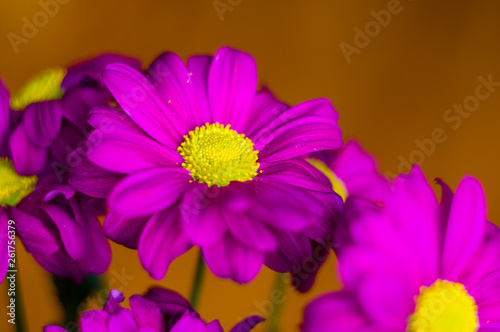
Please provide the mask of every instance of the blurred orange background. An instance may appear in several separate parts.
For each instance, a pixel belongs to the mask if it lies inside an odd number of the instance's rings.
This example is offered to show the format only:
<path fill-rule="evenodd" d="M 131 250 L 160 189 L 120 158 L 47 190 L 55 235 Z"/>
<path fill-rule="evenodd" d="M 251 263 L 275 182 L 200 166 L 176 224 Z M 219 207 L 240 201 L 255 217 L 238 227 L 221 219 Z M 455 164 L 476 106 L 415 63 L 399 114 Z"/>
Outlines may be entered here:
<path fill-rule="evenodd" d="M 330 98 L 338 111 L 344 138 L 356 138 L 378 158 L 381 171 L 388 175 L 407 170 L 406 164 L 414 161 L 421 164 L 429 180 L 441 176 L 453 189 L 464 174 L 472 174 L 481 180 L 487 192 L 490 220 L 500 224 L 500 171 L 500 39 L 500 2 L 397 0 L 357 1 L 318 1 L 213 0 L 203 1 L 60 0 L 45 16 L 40 13 L 51 0 L 2 0 L 0 4 L 0 74 L 11 91 L 15 91 L 32 75 L 49 66 L 65 66 L 105 51 L 111 51 L 139 57 L 146 66 L 163 51 L 172 50 L 185 59 L 193 53 L 212 53 L 220 46 L 227 45 L 249 51 L 257 60 L 260 82 L 268 85 L 279 98 L 291 104 L 322 96 Z M 254 283 L 242 286 L 208 275 L 204 285 L 200 309 L 201 314 L 206 320 L 219 319 L 226 330 L 249 313 L 267 316 L 276 273 L 264 268 Z M 123 290 L 126 296 L 143 293 L 152 285 L 162 285 L 189 296 L 197 252 L 193 250 L 173 263 L 165 279 L 161 281 L 152 280 L 141 267 L 135 251 L 113 245 L 113 262 L 106 277 L 111 286 Z M 63 318 L 49 275 L 18 244 L 19 276 L 29 331 L 40 331 L 45 324 L 61 322 Z M 335 259 L 331 256 L 321 271 L 313 289 L 308 294 L 299 294 L 287 286 L 281 331 L 297 330 L 302 318 L 302 309 L 309 300 L 321 293 L 340 288 L 335 271 Z M 39 25 L 36 32 L 22 36 L 26 20 Z M 0 308 L 7 306 L 7 287 L 3 283 L 0 288 Z M 0 318 L 0 331 L 14 331 L 3 312 Z M 24 38 L 20 44 L 11 43 L 13 33 Z M 264 324 L 254 331 L 265 331 Z M 484 80 L 494 81 L 485 87 Z"/>

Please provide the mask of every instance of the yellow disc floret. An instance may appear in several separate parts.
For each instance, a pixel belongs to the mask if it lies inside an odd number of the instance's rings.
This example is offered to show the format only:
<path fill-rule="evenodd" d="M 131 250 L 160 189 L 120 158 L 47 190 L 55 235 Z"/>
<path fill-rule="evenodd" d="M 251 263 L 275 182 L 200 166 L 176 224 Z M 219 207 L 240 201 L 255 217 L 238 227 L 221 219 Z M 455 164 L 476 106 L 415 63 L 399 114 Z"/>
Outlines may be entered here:
<path fill-rule="evenodd" d="M 4 207 L 8 205 L 13 206 L 17 205 L 22 199 L 32 192 L 38 180 L 36 176 L 21 176 L 17 174 L 11 161 L 6 158 L 0 158 L 0 205 Z"/>
<path fill-rule="evenodd" d="M 62 97 L 61 84 L 66 74 L 66 70 L 62 68 L 50 68 L 38 74 L 29 80 L 11 99 L 11 107 L 16 110 L 23 110 L 28 105 L 35 102 L 58 99 Z"/>
<path fill-rule="evenodd" d="M 419 295 L 416 300 L 416 307 L 415 311 L 409 318 L 407 332 L 473 332 L 478 330 L 479 326 L 477 307 L 475 301 L 469 294 L 462 284 L 438 279 L 434 284 L 429 287 L 421 287 Z"/>
<path fill-rule="evenodd" d="M 333 189 L 342 199 L 345 203 L 348 193 L 346 185 L 325 163 L 317 159 L 310 158 L 306 160 L 325 175 L 327 176 L 331 183 Z"/>
<path fill-rule="evenodd" d="M 216 185 L 220 187 L 227 186 L 232 181 L 237 181 L 242 182 L 251 180 L 257 175 L 257 171 L 260 165 L 257 163 L 258 155 L 258 151 L 254 150 L 254 145 L 252 141 L 243 134 L 239 134 L 234 130 L 230 129 L 230 125 L 222 125 L 218 123 L 212 124 L 207 124 L 197 127 L 184 136 L 185 140 L 177 150 L 185 160 L 182 167 L 189 171 L 193 179 L 201 183 L 205 183 L 209 186 Z"/>

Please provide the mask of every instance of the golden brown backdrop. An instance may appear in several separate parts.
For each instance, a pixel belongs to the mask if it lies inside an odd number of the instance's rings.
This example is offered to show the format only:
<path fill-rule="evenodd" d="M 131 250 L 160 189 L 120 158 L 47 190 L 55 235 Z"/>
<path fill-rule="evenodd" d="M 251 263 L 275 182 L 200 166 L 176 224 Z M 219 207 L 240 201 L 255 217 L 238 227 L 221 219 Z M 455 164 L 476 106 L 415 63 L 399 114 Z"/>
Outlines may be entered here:
<path fill-rule="evenodd" d="M 219 46 L 228 45 L 248 51 L 256 58 L 261 82 L 269 85 L 280 98 L 292 104 L 322 96 L 330 97 L 340 115 L 340 122 L 345 138 L 356 138 L 378 158 L 382 172 L 398 173 L 398 167 L 406 172 L 406 161 L 420 162 L 429 179 L 440 176 L 454 188 L 465 173 L 473 174 L 482 181 L 487 192 L 491 220 L 500 223 L 500 174 L 498 164 L 500 160 L 500 83 L 483 84 L 483 80 L 500 82 L 500 5 L 499 1 L 426 1 L 422 0 L 324 1 L 209 0 L 205 1 L 58 0 L 58 8 L 43 6 L 51 0 L 1 0 L 0 5 L 0 74 L 11 91 L 16 91 L 26 79 L 39 70 L 49 66 L 67 65 L 105 51 L 113 51 L 140 57 L 146 66 L 162 51 L 173 50 L 184 58 L 194 53 L 213 53 Z M 243 286 L 208 275 L 203 291 L 200 312 L 208 320 L 219 318 L 226 329 L 240 318 L 256 312 L 266 316 L 275 273 L 265 269 L 252 284 Z M 141 268 L 135 251 L 113 245 L 114 258 L 107 279 L 128 295 L 142 293 L 152 284 L 160 284 L 188 295 L 195 262 L 196 250 L 175 261 L 164 281 L 153 281 Z M 49 277 L 18 244 L 19 274 L 30 331 L 40 331 L 43 325 L 60 321 L 63 317 Z M 282 331 L 295 331 L 301 320 L 302 308 L 307 301 L 320 293 L 338 288 L 334 259 L 330 258 L 323 268 L 311 293 L 301 295 L 287 287 Z M 13 331 L 1 309 L 0 331 Z M 7 297 L 6 285 L 0 286 L 0 307 L 5 308 Z M 38 25 L 34 31 L 24 28 L 27 21 Z"/>

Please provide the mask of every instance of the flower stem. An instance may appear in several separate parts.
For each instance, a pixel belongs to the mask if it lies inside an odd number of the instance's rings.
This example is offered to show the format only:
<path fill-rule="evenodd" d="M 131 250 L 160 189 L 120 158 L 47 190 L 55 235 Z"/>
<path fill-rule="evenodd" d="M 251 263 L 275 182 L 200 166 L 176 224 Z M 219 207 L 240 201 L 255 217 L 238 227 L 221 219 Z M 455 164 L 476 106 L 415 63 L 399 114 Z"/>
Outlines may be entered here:
<path fill-rule="evenodd" d="M 192 307 L 196 310 L 198 306 L 201 293 L 202 285 L 205 272 L 205 264 L 202 255 L 201 250 L 198 257 L 195 275 L 193 281 L 191 296 L 190 300 Z"/>
<path fill-rule="evenodd" d="M 280 325 L 281 317 L 283 310 L 285 299 L 285 286 L 286 274 L 280 273 L 276 275 L 276 279 L 274 287 L 272 293 L 280 295 L 278 296 L 283 299 L 272 303 L 274 309 L 271 314 L 268 321 L 268 327 L 267 332 L 280 332 Z"/>

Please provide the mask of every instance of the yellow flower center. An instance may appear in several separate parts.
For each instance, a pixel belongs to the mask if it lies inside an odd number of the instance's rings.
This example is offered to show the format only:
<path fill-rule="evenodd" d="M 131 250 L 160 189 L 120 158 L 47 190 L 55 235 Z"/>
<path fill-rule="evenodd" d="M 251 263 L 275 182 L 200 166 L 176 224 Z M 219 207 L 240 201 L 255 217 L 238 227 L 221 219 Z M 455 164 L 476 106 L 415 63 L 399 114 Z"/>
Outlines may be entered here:
<path fill-rule="evenodd" d="M 50 68 L 39 73 L 29 80 L 11 99 L 11 107 L 16 110 L 23 110 L 28 105 L 32 103 L 41 101 L 59 99 L 62 97 L 61 84 L 66 74 L 66 70 L 62 68 Z"/>
<path fill-rule="evenodd" d="M 0 158 L 0 205 L 4 207 L 8 205 L 13 206 L 17 205 L 22 199 L 32 192 L 38 180 L 36 176 L 21 176 L 17 174 L 11 161 L 6 158 Z"/>
<path fill-rule="evenodd" d="M 477 308 L 475 301 L 469 294 L 462 284 L 438 279 L 431 287 L 421 287 L 419 296 L 416 300 L 416 308 L 414 313 L 409 317 L 408 332 L 470 332 L 477 331 L 479 327 Z"/>
<path fill-rule="evenodd" d="M 254 150 L 254 145 L 252 141 L 243 134 L 239 134 L 234 130 L 230 129 L 230 125 L 225 126 L 218 123 L 212 124 L 207 123 L 201 127 L 197 127 L 184 136 L 185 140 L 177 149 L 185 161 L 181 166 L 189 171 L 193 179 L 201 183 L 205 183 L 209 186 L 216 185 L 220 187 L 227 186 L 232 181 L 237 181 L 242 182 L 251 180 L 257 175 L 257 171 L 260 165 L 257 163 L 258 155 L 258 151 Z"/>
<path fill-rule="evenodd" d="M 330 181 L 333 189 L 342 199 L 345 203 L 348 193 L 345 183 L 327 166 L 324 162 L 316 159 L 310 158 L 306 160 L 316 168 L 326 175 Z"/>

